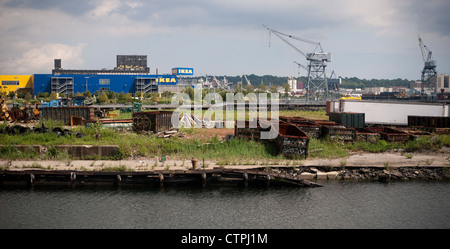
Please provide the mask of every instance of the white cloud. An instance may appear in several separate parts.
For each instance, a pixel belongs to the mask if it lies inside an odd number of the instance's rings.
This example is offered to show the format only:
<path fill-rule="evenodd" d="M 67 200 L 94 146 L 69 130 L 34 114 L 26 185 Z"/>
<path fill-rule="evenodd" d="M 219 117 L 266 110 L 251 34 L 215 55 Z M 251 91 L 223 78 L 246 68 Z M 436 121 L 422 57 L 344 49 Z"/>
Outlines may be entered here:
<path fill-rule="evenodd" d="M 53 67 L 53 63 L 54 59 L 62 59 L 63 68 L 76 68 L 84 63 L 84 62 L 81 56 L 83 49 L 87 44 L 78 44 L 73 46 L 55 43 L 38 44 L 22 43 L 21 45 L 24 49 L 24 51 L 20 57 L 6 61 L 0 61 L 0 67 L 4 72 L 8 72 L 8 74 L 33 74 L 30 72 L 37 73 L 52 73 L 50 71 Z"/>
<path fill-rule="evenodd" d="M 417 33 L 421 33 L 435 54 L 441 68 L 450 65 L 449 57 L 449 16 L 446 11 L 450 5 L 448 0 L 432 0 L 421 8 L 418 0 L 404 1 L 376 0 L 322 0 L 318 1 L 294 0 L 226 0 L 193 0 L 189 1 L 175 0 L 154 0 L 150 1 L 128 0 L 85 0 L 76 2 L 49 0 L 38 1 L 30 0 L 12 1 L 0 0 L 0 53 L 3 59 L 1 73 L 10 74 L 19 67 L 25 73 L 49 72 L 53 65 L 53 60 L 64 50 L 63 67 L 101 68 L 112 63 L 110 59 L 121 52 L 146 54 L 154 59 L 148 63 L 151 68 L 159 67 L 163 64 L 170 68 L 173 63 L 195 63 L 199 71 L 214 73 L 214 68 L 220 68 L 224 74 L 245 71 L 249 73 L 280 74 L 285 70 L 290 74 L 292 61 L 301 57 L 294 50 L 272 35 L 272 46 L 269 50 L 267 33 L 262 24 L 289 34 L 321 42 L 325 51 L 333 53 L 333 62 L 328 66 L 332 69 L 338 67 L 342 74 L 350 76 L 369 74 L 375 67 L 381 72 L 392 71 L 385 62 L 388 54 L 392 64 L 407 67 L 417 67 L 408 58 L 421 60 L 417 40 Z M 348 55 L 362 61 L 365 68 L 354 69 L 355 59 L 350 60 Z M 280 63 L 285 60 L 288 65 Z M 269 54 L 274 58 L 267 58 Z"/>
<path fill-rule="evenodd" d="M 89 16 L 96 18 L 104 17 L 108 15 L 112 12 L 118 9 L 121 5 L 121 4 L 120 0 L 103 0 L 99 1 L 94 1 L 93 3 L 95 4 L 95 8 L 88 13 L 88 17 Z"/>

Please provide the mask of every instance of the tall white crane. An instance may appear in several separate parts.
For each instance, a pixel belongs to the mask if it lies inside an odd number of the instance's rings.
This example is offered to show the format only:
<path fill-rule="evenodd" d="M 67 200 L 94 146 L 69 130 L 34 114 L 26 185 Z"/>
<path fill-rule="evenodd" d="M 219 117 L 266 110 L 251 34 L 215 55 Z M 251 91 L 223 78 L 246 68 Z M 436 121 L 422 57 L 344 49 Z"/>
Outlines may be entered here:
<path fill-rule="evenodd" d="M 418 34 L 419 45 L 421 49 L 422 57 L 423 57 L 424 65 L 422 72 L 421 79 L 421 94 L 424 95 L 425 93 L 425 88 L 432 89 L 434 88 L 434 94 L 437 95 L 437 73 L 436 68 L 437 64 L 435 60 L 432 59 L 432 51 L 428 49 L 428 48 L 424 43 L 420 36 L 420 34 Z"/>
<path fill-rule="evenodd" d="M 248 86 L 251 86 L 251 82 L 250 82 L 245 74 L 244 75 L 244 76 Z"/>
<path fill-rule="evenodd" d="M 331 62 L 331 53 L 324 53 L 320 43 L 315 41 L 297 37 L 280 32 L 263 25 L 269 32 L 274 34 L 291 47 L 304 56 L 309 63 L 307 67 L 302 66 L 308 71 L 308 81 L 306 87 L 306 97 L 308 102 L 310 99 L 310 95 L 316 96 L 318 100 L 319 99 L 328 99 L 328 86 L 325 68 L 326 68 L 327 62 Z M 315 46 L 314 50 L 310 53 L 306 53 L 301 50 L 288 41 L 286 38 L 297 40 L 303 42 L 308 43 Z"/>

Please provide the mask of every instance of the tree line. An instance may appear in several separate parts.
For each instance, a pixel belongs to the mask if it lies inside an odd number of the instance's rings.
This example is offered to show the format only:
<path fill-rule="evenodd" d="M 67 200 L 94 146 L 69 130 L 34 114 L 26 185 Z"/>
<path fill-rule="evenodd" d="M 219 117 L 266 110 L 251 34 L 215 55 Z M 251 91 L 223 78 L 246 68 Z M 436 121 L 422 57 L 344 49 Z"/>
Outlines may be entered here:
<path fill-rule="evenodd" d="M 341 83 L 340 88 L 346 88 L 353 89 L 357 88 L 380 87 L 409 87 L 411 83 L 414 83 L 414 81 L 400 78 L 394 79 L 361 79 L 357 77 L 341 77 Z M 249 74 L 251 75 L 247 75 L 247 79 L 250 81 L 252 85 L 256 87 L 262 84 L 267 86 L 274 85 L 284 86 L 287 82 L 290 77 L 285 76 L 285 77 L 278 76 L 268 75 L 259 76 L 254 74 Z M 247 85 L 245 78 L 241 76 L 226 76 L 227 80 L 235 84 L 239 82 L 243 82 L 243 85 Z M 294 77 L 297 81 L 303 82 L 303 85 L 306 86 L 308 79 L 305 75 L 300 77 Z M 223 80 L 224 76 L 215 76 L 219 80 Z"/>

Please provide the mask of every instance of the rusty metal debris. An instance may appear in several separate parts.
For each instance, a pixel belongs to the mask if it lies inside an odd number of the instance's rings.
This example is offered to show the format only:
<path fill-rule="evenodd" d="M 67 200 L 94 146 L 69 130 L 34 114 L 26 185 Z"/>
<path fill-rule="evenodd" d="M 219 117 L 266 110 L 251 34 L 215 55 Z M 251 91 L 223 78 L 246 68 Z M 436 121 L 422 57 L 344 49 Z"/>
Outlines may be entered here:
<path fill-rule="evenodd" d="M 153 112 L 137 112 L 133 113 L 132 118 L 133 122 L 132 129 L 137 133 L 143 133 L 150 132 L 155 133 L 167 130 L 173 127 L 171 119 L 172 115 L 176 115 L 178 113 L 173 113 L 169 111 L 157 111 Z"/>

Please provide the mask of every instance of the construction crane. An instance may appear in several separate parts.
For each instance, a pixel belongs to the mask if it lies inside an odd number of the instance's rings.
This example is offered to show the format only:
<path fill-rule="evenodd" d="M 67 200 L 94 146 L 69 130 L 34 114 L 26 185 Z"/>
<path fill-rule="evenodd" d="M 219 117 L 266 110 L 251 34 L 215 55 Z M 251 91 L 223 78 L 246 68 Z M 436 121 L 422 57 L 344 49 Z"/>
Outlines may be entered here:
<path fill-rule="evenodd" d="M 247 86 L 251 86 L 251 82 L 250 82 L 245 74 L 244 75 L 245 79 L 247 83 Z"/>
<path fill-rule="evenodd" d="M 339 85 L 341 85 L 341 78 L 336 76 L 335 72 L 333 70 L 329 78 L 327 78 L 328 90 L 331 95 L 334 91 L 335 94 L 338 94 L 339 90 Z M 308 67 L 295 61 L 293 62 L 299 66 L 299 68 L 305 69 L 308 73 Z"/>
<path fill-rule="evenodd" d="M 435 60 L 432 59 L 432 52 L 424 43 L 420 36 L 420 34 L 418 34 L 419 45 L 420 47 L 424 63 L 424 66 L 422 71 L 421 80 L 421 95 L 425 95 L 425 88 L 432 89 L 434 88 L 434 95 L 437 95 L 437 73 L 436 68 L 437 64 Z"/>
<path fill-rule="evenodd" d="M 307 67 L 303 66 L 308 72 L 308 81 L 306 87 L 306 97 L 308 102 L 310 99 L 310 95 L 315 95 L 317 99 L 328 99 L 328 86 L 325 68 L 327 66 L 326 62 L 331 62 L 331 53 L 324 53 L 320 43 L 315 41 L 297 37 L 280 32 L 263 25 L 269 32 L 274 34 L 291 47 L 295 50 L 303 55 L 309 63 Z M 292 39 L 307 43 L 315 46 L 314 50 L 310 53 L 306 53 L 301 50 L 288 41 L 286 38 Z"/>

